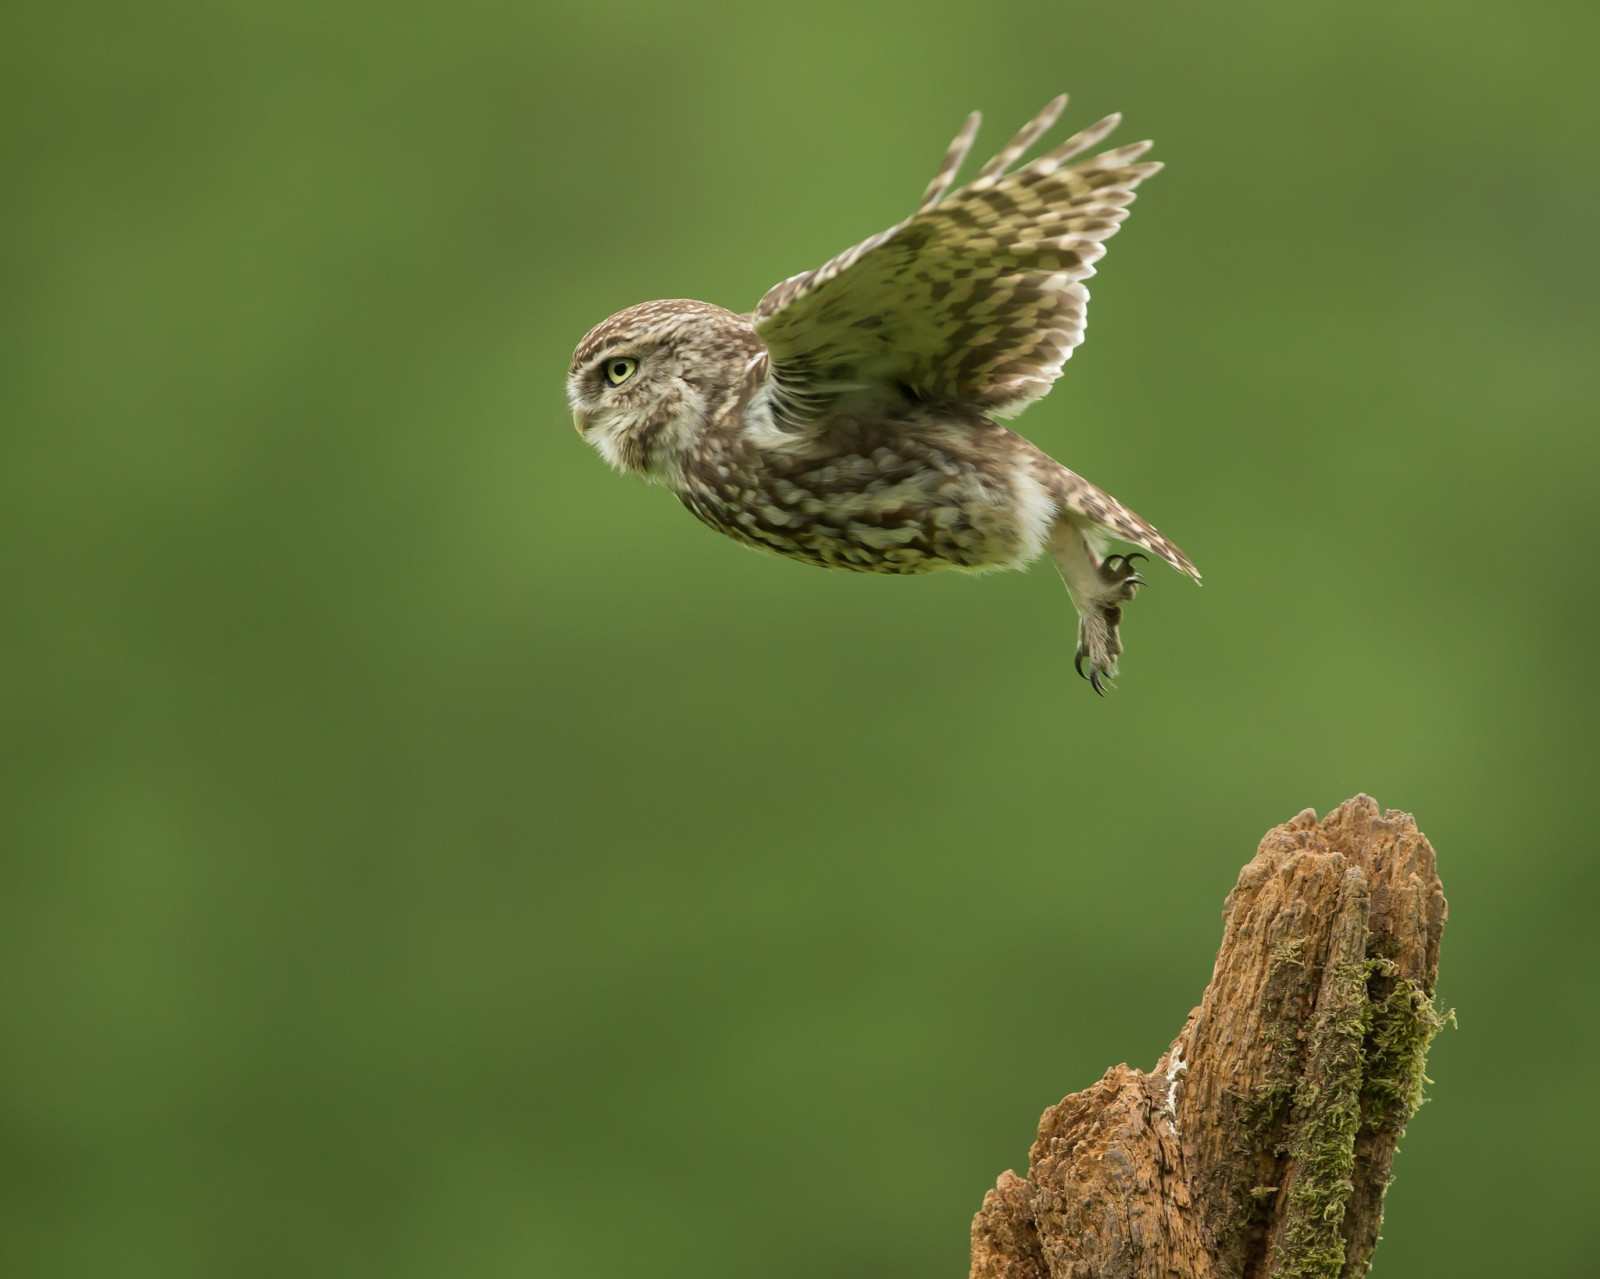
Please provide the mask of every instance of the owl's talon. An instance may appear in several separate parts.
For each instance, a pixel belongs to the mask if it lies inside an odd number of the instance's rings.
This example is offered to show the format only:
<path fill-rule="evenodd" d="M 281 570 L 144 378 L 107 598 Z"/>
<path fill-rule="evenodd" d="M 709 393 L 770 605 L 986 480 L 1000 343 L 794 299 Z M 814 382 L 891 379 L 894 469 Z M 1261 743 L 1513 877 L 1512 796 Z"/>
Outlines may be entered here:
<path fill-rule="evenodd" d="M 1080 614 L 1078 640 L 1073 664 L 1079 675 L 1087 680 L 1097 694 L 1103 697 L 1117 675 L 1117 659 L 1123 650 L 1118 631 L 1122 617 L 1122 611 L 1118 604 L 1108 599 Z"/>
<path fill-rule="evenodd" d="M 1086 649 L 1080 647 L 1075 654 L 1074 659 L 1075 669 L 1079 676 L 1087 680 L 1098 695 L 1105 697 L 1105 689 L 1101 677 L 1101 669 L 1091 661 L 1087 673 L 1084 668 L 1084 661 L 1088 654 Z"/>
<path fill-rule="evenodd" d="M 1145 579 L 1135 570 L 1134 559 L 1148 559 L 1142 553 L 1134 552 L 1127 554 L 1115 554 L 1105 557 L 1099 564 L 1099 576 L 1114 590 L 1116 598 L 1131 599 L 1137 588 L 1145 583 Z"/>

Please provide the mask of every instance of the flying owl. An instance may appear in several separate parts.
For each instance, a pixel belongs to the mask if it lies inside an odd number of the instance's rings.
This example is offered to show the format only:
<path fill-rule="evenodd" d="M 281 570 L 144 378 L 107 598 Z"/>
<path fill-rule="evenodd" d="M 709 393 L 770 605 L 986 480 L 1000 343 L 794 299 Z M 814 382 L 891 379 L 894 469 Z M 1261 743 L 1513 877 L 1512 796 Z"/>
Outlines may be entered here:
<path fill-rule="evenodd" d="M 949 191 L 977 133 L 979 114 L 970 115 L 911 217 L 812 270 L 776 285 L 747 316 L 691 299 L 648 302 L 619 312 L 590 330 L 574 351 L 567 386 L 576 429 L 614 466 L 667 486 L 698 519 L 745 545 L 822 567 L 910 575 L 944 568 L 977 572 L 1024 567 L 1045 551 L 1053 558 L 1080 619 L 1075 666 L 1100 694 L 1118 669 L 1122 607 L 1144 583 L 1130 554 L 1107 554 L 1112 540 L 1138 547 L 1199 581 L 1190 559 L 1147 521 L 998 422 L 1046 394 L 1084 333 L 1088 278 L 1143 181 L 1162 166 L 1140 160 L 1152 144 L 1139 141 L 1072 164 L 1114 130 L 1121 116 L 1111 115 L 1015 170 L 1010 167 L 1054 124 L 1067 99 L 1053 101 L 965 186 Z"/>

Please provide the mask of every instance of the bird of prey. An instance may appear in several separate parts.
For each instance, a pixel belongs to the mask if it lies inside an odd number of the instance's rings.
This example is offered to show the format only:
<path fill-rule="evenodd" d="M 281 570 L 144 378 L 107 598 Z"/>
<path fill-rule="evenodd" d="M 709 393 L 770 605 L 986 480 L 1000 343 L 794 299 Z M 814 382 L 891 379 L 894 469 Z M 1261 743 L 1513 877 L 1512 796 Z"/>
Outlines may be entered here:
<path fill-rule="evenodd" d="M 1133 563 L 1146 551 L 1199 580 L 1190 558 L 1142 517 L 997 422 L 1045 395 L 1084 334 L 1088 278 L 1142 182 L 1162 166 L 1141 160 L 1151 143 L 1136 142 L 1083 159 L 1121 120 L 1112 114 L 1017 168 L 1011 168 L 1055 122 L 1067 99 L 1053 100 L 964 186 L 951 190 L 978 128 L 979 114 L 969 116 L 912 216 L 816 268 L 776 285 L 744 316 L 698 300 L 662 300 L 629 307 L 593 327 L 573 352 L 567 388 L 576 428 L 615 467 L 667 486 L 703 523 L 751 547 L 823 567 L 892 574 L 1020 568 L 1048 551 L 1079 615 L 1076 669 L 1100 692 L 1117 671 L 1123 606 L 1144 582 Z M 1108 554 L 1113 540 L 1139 549 Z"/>

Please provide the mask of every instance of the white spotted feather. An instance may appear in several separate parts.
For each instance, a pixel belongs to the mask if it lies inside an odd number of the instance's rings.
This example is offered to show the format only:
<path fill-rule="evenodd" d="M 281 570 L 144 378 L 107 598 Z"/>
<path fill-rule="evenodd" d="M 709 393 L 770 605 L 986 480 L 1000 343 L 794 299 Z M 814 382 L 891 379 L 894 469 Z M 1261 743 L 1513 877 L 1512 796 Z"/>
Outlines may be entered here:
<path fill-rule="evenodd" d="M 1138 185 L 1161 165 L 1139 160 L 1151 143 L 1138 142 L 1069 166 L 1068 162 L 1100 142 L 1120 120 L 1111 115 L 1015 171 L 1006 171 L 1054 122 L 1066 102 L 1056 98 L 984 167 L 973 182 L 947 195 L 979 124 L 975 112 L 958 135 L 917 210 L 908 219 L 767 292 L 751 319 L 771 355 L 771 374 L 783 415 L 796 422 L 819 417 L 842 395 L 880 386 L 901 388 L 919 399 L 969 405 L 991 416 L 1009 416 L 1045 394 L 1084 335 L 1088 294 L 1083 284 L 1126 214 Z"/>

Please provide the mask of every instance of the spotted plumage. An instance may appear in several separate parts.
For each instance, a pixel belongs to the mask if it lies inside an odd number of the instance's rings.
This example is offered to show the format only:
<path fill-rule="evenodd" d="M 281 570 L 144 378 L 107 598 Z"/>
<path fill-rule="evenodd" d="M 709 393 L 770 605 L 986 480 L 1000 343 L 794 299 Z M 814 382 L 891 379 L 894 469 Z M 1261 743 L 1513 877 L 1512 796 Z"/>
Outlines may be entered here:
<path fill-rule="evenodd" d="M 574 352 L 567 388 L 577 428 L 615 466 L 667 485 L 699 520 L 749 546 L 824 567 L 892 574 L 1018 568 L 1049 552 L 1066 584 L 1080 620 L 1077 665 L 1098 691 L 1118 667 L 1121 607 L 1143 583 L 1129 556 L 1105 554 L 1109 541 L 1120 539 L 1199 579 L 1189 558 L 1145 520 L 995 420 L 1044 395 L 1083 336 L 1089 277 L 1142 181 L 1161 166 L 1139 160 L 1151 144 L 1140 142 L 1077 161 L 1110 133 L 1120 117 L 1108 117 L 1017 169 L 1010 168 L 1057 119 L 1065 97 L 1051 103 L 963 188 L 949 190 L 977 132 L 978 115 L 969 117 L 915 212 L 903 222 L 769 291 L 749 316 L 691 300 L 652 301 L 621 312 L 592 329 Z"/>

